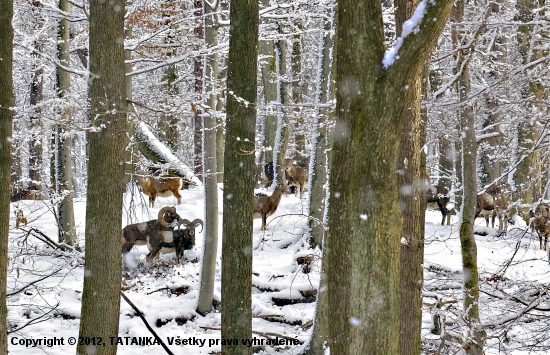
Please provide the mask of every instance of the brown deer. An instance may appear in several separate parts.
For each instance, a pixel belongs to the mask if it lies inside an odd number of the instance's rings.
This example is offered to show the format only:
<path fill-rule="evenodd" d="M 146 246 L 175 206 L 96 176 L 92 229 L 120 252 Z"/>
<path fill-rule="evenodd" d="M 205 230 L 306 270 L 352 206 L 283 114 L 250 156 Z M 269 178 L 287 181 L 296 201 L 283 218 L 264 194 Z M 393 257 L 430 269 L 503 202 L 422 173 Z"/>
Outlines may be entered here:
<path fill-rule="evenodd" d="M 301 200 L 303 192 L 304 191 L 308 181 L 308 173 L 307 169 L 294 165 L 292 159 L 285 159 L 284 161 L 285 173 L 286 179 L 289 186 L 294 186 L 299 190 Z M 296 190 L 296 195 L 298 192 Z"/>
<path fill-rule="evenodd" d="M 529 216 L 531 220 L 530 224 L 532 229 L 536 231 L 539 237 L 540 249 L 546 250 L 547 246 L 548 237 L 550 234 L 550 218 L 546 215 L 542 215 L 536 216 L 536 213 L 531 210 L 529 212 Z M 544 238 L 544 248 L 543 245 L 543 236 Z"/>
<path fill-rule="evenodd" d="M 442 215 L 442 220 L 441 224 L 444 225 L 446 220 L 448 225 L 450 225 L 450 217 L 452 212 L 447 209 L 447 204 L 448 206 L 450 199 L 449 190 L 442 186 L 435 186 L 431 185 L 426 191 L 427 209 L 434 210 L 439 210 Z"/>
<path fill-rule="evenodd" d="M 489 225 L 489 216 L 492 216 L 492 228 L 494 228 L 496 218 L 498 215 L 499 221 L 499 231 L 506 231 L 507 229 L 511 188 L 509 184 L 504 182 L 497 182 L 489 187 L 487 191 L 477 196 L 476 212 L 475 217 L 482 216 L 485 218 L 487 228 Z"/>
<path fill-rule="evenodd" d="M 266 218 L 272 215 L 276 210 L 280 202 L 281 198 L 285 191 L 285 186 L 281 184 L 277 185 L 271 196 L 263 194 L 257 194 L 254 196 L 253 211 L 253 218 L 262 218 L 262 225 L 261 230 L 266 230 Z"/>
<path fill-rule="evenodd" d="M 149 207 L 154 208 L 154 204 L 157 196 L 166 197 L 173 195 L 176 197 L 178 206 L 181 202 L 181 196 L 179 192 L 182 187 L 182 179 L 174 174 L 168 174 L 166 175 L 161 175 L 157 177 L 156 176 L 148 177 L 141 181 L 141 186 L 144 194 L 149 195 Z"/>

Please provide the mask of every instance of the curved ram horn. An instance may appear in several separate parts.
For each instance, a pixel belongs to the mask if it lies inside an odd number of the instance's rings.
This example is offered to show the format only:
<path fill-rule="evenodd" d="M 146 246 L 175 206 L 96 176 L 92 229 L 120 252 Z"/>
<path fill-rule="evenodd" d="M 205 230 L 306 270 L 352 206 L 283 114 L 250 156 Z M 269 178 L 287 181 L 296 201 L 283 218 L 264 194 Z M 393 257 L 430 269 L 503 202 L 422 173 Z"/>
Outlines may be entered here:
<path fill-rule="evenodd" d="M 166 206 L 159 210 L 158 215 L 158 220 L 160 224 L 164 227 L 168 227 L 172 224 L 167 222 L 164 219 L 165 214 L 171 212 L 175 214 L 177 214 L 176 212 L 176 208 L 173 206 Z"/>
<path fill-rule="evenodd" d="M 183 219 L 179 220 L 177 224 L 179 228 L 179 226 L 183 225 L 181 224 L 185 224 L 186 226 L 187 228 L 187 226 L 192 224 L 192 222 L 191 222 L 187 219 Z"/>
<path fill-rule="evenodd" d="M 196 219 L 192 222 L 191 223 L 196 226 L 198 224 L 202 225 L 201 226 L 201 231 L 198 233 L 201 233 L 204 227 L 204 222 L 200 219 L 198 218 Z"/>

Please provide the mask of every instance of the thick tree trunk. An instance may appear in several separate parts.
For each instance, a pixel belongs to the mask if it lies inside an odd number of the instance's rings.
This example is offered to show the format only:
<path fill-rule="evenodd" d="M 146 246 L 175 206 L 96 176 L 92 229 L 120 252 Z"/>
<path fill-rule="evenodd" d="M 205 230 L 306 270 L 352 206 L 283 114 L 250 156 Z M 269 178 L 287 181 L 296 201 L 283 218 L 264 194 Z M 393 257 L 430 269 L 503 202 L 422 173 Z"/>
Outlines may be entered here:
<path fill-rule="evenodd" d="M 121 0 L 114 0 L 110 2 L 92 2 L 90 6 L 90 85 L 89 89 L 90 105 L 90 118 L 97 131 L 89 133 L 89 154 L 86 223 L 85 269 L 80 328 L 79 336 L 83 338 L 101 337 L 107 339 L 118 336 L 121 276 L 120 236 L 122 216 L 123 196 L 125 189 L 125 149 L 127 144 L 126 129 L 126 90 L 124 56 L 124 26 L 125 2 Z M 78 345 L 77 354 L 116 354 L 117 347 L 106 341 L 105 346 Z"/>
<path fill-rule="evenodd" d="M 254 151 L 257 92 L 257 48 L 258 36 L 259 14 L 257 2 L 245 0 L 232 0 L 230 12 L 230 31 L 227 88 L 227 107 L 224 179 L 224 194 L 222 277 L 222 306 L 223 310 L 221 324 L 223 339 L 252 339 L 251 319 L 252 225 L 252 211 L 254 180 L 254 155 L 242 153 Z M 223 353 L 229 355 L 252 354 L 252 347 L 228 345 L 222 345 Z M 249 103 L 243 104 L 243 100 Z"/>
<path fill-rule="evenodd" d="M 440 1 L 436 3 L 427 3 L 424 18 L 431 21 L 421 21 L 419 31 L 403 39 L 396 61 L 386 61 L 387 67 L 382 67 L 385 51 L 381 3 L 373 0 L 345 0 L 339 2 L 336 38 L 336 111 L 338 115 L 334 132 L 333 161 L 338 163 L 331 166 L 329 220 L 326 265 L 329 292 L 330 352 L 336 354 L 398 354 L 399 348 L 401 302 L 400 291 L 400 251 L 402 232 L 402 217 L 398 207 L 398 149 L 406 112 L 410 105 L 414 87 L 423 65 L 445 24 L 452 6 L 452 1 Z"/>
<path fill-rule="evenodd" d="M 7 291 L 8 246 L 10 211 L 10 181 L 12 144 L 10 139 L 12 136 L 13 112 L 8 108 L 14 106 L 13 80 L 12 76 L 13 64 L 13 43 L 14 33 L 12 25 L 13 11 L 13 0 L 0 1 L 0 354 L 8 354 L 7 325 L 7 315 L 8 311 L 6 303 Z"/>
<path fill-rule="evenodd" d="M 73 196 L 74 196 L 72 166 L 72 136 L 64 135 L 61 126 L 57 126 L 57 137 L 56 158 L 57 168 L 56 180 L 57 186 L 56 191 L 64 196 L 57 206 L 59 225 L 59 242 L 64 242 L 72 246 L 76 241 L 76 233 L 74 217 Z M 63 66 L 69 67 L 70 63 L 70 24 L 67 18 L 60 21 L 59 35 L 60 41 L 58 48 L 58 55 L 60 62 Z M 59 94 L 60 98 L 65 98 L 68 94 L 70 90 L 70 73 L 64 70 L 59 68 L 57 75 Z M 63 123 L 68 123 L 72 121 L 71 116 L 71 110 L 68 105 L 62 109 L 61 118 Z M 66 13 L 70 13 L 71 6 L 68 0 L 60 0 L 59 8 Z"/>
<path fill-rule="evenodd" d="M 410 96 L 407 109 L 403 118 L 402 132 L 400 140 L 399 171 L 398 183 L 399 189 L 399 205 L 403 218 L 400 260 L 400 275 L 401 301 L 399 351 L 399 355 L 419 355 L 421 348 L 422 300 L 425 213 L 426 205 L 425 192 L 428 186 L 426 178 L 426 156 L 422 152 L 422 148 L 425 144 L 427 119 L 426 112 L 421 112 L 420 106 L 422 99 L 422 94 L 426 94 L 428 64 L 424 63 L 422 70 L 416 77 L 411 80 L 412 84 L 409 88 Z M 396 0 L 396 13 L 397 34 L 402 33 L 403 23 L 409 19 L 420 1 Z"/>
<path fill-rule="evenodd" d="M 210 312 L 212 308 L 215 278 L 216 262 L 218 243 L 218 198 L 216 158 L 216 116 L 204 116 L 205 141 L 204 164 L 205 176 L 204 180 L 205 198 L 205 235 L 204 251 L 199 298 L 197 311 L 203 315 Z M 217 100 L 218 55 L 216 51 L 214 54 L 208 57 L 206 68 L 207 90 L 210 94 L 208 102 L 208 107 L 215 108 Z M 206 45 L 210 48 L 214 48 L 218 45 L 217 34 L 218 32 L 214 22 L 214 18 L 217 7 L 211 8 L 208 1 L 205 6 L 205 11 Z"/>

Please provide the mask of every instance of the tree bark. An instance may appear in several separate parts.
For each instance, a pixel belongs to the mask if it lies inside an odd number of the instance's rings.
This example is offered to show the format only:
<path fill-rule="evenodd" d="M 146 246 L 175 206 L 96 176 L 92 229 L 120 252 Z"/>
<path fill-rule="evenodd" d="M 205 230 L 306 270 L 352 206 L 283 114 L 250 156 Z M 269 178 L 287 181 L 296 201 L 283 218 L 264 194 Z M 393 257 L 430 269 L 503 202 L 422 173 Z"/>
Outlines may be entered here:
<path fill-rule="evenodd" d="M 118 336 L 120 301 L 121 271 L 120 240 L 123 200 L 123 194 L 125 190 L 125 149 L 127 144 L 126 127 L 126 91 L 124 53 L 124 24 L 125 4 L 124 0 L 114 0 L 110 2 L 93 1 L 90 5 L 90 84 L 89 88 L 90 106 L 89 116 L 96 130 L 89 134 L 89 152 L 86 224 L 85 268 L 80 329 L 79 336 L 83 338 L 101 337 L 107 339 Z M 77 354 L 116 354 L 117 348 L 106 341 L 105 346 L 77 345 Z"/>
<path fill-rule="evenodd" d="M 43 100 L 43 68 L 39 63 L 38 67 L 34 70 L 31 82 L 29 102 L 32 112 L 30 119 L 30 131 L 29 154 L 29 175 L 30 183 L 27 187 L 28 191 L 34 194 L 33 199 L 41 199 L 41 195 L 43 179 L 42 174 L 42 152 L 43 148 L 42 141 L 42 137 L 41 108 L 36 106 Z M 39 1 L 31 1 L 32 7 L 32 11 L 38 13 L 43 6 Z M 37 22 L 35 25 L 35 30 L 40 33 L 42 25 L 40 17 L 37 13 L 35 16 Z M 41 39 L 36 39 L 34 43 L 34 49 L 38 52 L 42 51 Z M 33 54 L 33 57 L 38 58 L 38 54 Z"/>
<path fill-rule="evenodd" d="M 541 197 L 540 164 L 540 153 L 537 151 L 531 151 L 539 137 L 540 133 L 535 122 L 530 119 L 526 119 L 518 125 L 517 133 L 518 147 L 517 159 L 521 160 L 516 169 L 514 175 L 515 188 L 514 200 L 525 206 L 531 205 Z M 520 53 L 524 64 L 537 59 L 542 55 L 541 50 L 536 48 L 540 42 L 532 39 L 533 27 L 527 24 L 518 27 L 517 35 Z M 534 21 L 535 11 L 540 6 L 538 1 L 534 0 L 517 0 L 517 7 L 518 13 L 516 19 L 521 22 L 527 23 Z M 523 88 L 524 96 L 535 94 L 536 97 L 543 98 L 545 89 L 541 83 L 534 82 L 530 82 L 528 87 Z M 527 214 L 529 207 L 518 207 L 517 213 L 527 221 L 530 218 Z M 535 112 L 532 116 L 536 116 Z"/>
<path fill-rule="evenodd" d="M 463 188 L 464 194 L 462 220 L 460 230 L 460 240 L 461 244 L 465 294 L 464 301 L 464 310 L 467 314 L 467 321 L 471 331 L 470 338 L 471 345 L 465 349 L 468 354 L 483 354 L 483 345 L 485 341 L 485 336 L 480 326 L 479 309 L 479 280 L 477 262 L 477 248 L 473 230 L 474 224 L 477 199 L 477 147 L 475 135 L 475 119 L 471 106 L 466 106 L 460 111 L 463 136 Z M 470 84 L 469 71 L 466 65 L 463 71 L 463 75 L 459 82 L 461 98 L 466 97 L 470 90 Z"/>
<path fill-rule="evenodd" d="M 74 217 L 73 197 L 74 195 L 72 167 L 72 136 L 64 134 L 62 127 L 58 124 L 56 133 L 57 135 L 56 159 L 57 167 L 56 182 L 57 186 L 56 191 L 63 196 L 57 207 L 59 223 L 59 242 L 64 242 L 70 245 L 74 245 L 76 241 L 76 231 Z M 70 62 L 70 24 L 68 19 L 63 18 L 60 22 L 59 34 L 60 42 L 58 46 L 60 64 L 69 68 Z M 57 79 L 58 83 L 59 97 L 62 99 L 66 97 L 70 91 L 70 73 L 58 67 Z M 71 122 L 71 111 L 68 102 L 61 112 L 61 121 L 65 123 Z M 60 10 L 70 14 L 71 8 L 70 2 L 66 0 L 60 0 L 59 5 Z"/>
<path fill-rule="evenodd" d="M 421 72 L 422 67 L 445 24 L 452 6 L 452 0 L 426 4 L 424 19 L 419 26 L 419 31 L 404 38 L 395 61 L 386 67 L 382 66 L 385 52 L 381 2 L 373 0 L 339 1 L 336 37 L 336 111 L 338 115 L 334 132 L 333 161 L 338 163 L 331 167 L 329 219 L 326 265 L 329 292 L 328 297 L 330 326 L 330 352 L 337 354 L 398 354 L 399 345 L 401 301 L 400 296 L 400 242 L 402 234 L 402 217 L 398 207 L 398 150 L 405 114 L 410 104 L 414 85 Z"/>
<path fill-rule="evenodd" d="M 196 110 L 194 116 L 194 170 L 195 174 L 202 183 L 204 181 L 203 160 L 202 162 L 203 152 L 204 133 L 203 120 L 200 110 Z M 202 97 L 203 93 L 203 75 L 204 71 L 203 68 L 204 64 L 201 56 L 197 56 L 194 60 L 195 91 L 197 98 Z M 195 7 L 194 15 L 198 18 L 202 18 L 203 12 L 203 4 L 202 0 L 194 0 L 194 9 Z M 201 21 L 199 22 L 202 24 L 194 28 L 194 33 L 197 39 L 204 39 L 204 29 Z"/>
<path fill-rule="evenodd" d="M 261 79 L 263 90 L 263 96 L 266 106 L 277 101 L 276 64 L 275 44 L 273 40 L 260 40 L 258 44 L 259 55 L 262 59 L 260 66 Z M 273 112 L 273 108 L 267 107 L 265 112 L 264 127 L 264 136 L 262 149 L 264 153 L 264 163 L 274 162 L 274 153 L 275 139 L 277 127 L 277 116 Z M 260 5 L 262 9 L 269 7 L 269 0 L 260 0 Z M 261 19 L 263 24 L 268 24 L 267 20 Z"/>
<path fill-rule="evenodd" d="M 286 157 L 289 137 L 288 124 L 288 120 L 286 116 L 286 110 L 283 105 L 290 103 L 290 97 L 288 87 L 288 83 L 286 78 L 287 74 L 287 46 L 286 39 L 282 38 L 276 42 L 278 73 L 278 101 L 284 107 L 279 107 L 277 111 L 277 129 L 275 137 L 273 169 L 274 167 L 274 180 L 273 184 L 284 184 L 286 187 L 286 180 L 284 170 L 284 160 Z M 280 24 L 278 24 L 280 33 L 282 34 L 282 29 Z"/>
<path fill-rule="evenodd" d="M 204 117 L 205 140 L 204 165 L 205 176 L 204 178 L 205 200 L 205 235 L 204 251 L 199 298 L 197 312 L 203 315 L 210 312 L 212 308 L 215 278 L 216 262 L 218 243 L 218 198 L 216 156 L 216 117 L 212 115 Z M 210 94 L 208 102 L 208 107 L 215 108 L 217 100 L 218 55 L 215 51 L 208 59 L 206 67 L 206 76 L 208 85 L 207 90 Z M 218 7 L 216 2 L 216 8 L 211 8 L 208 1 L 205 6 L 205 11 L 206 45 L 210 48 L 214 48 L 218 45 L 217 34 L 218 32 L 214 22 L 214 17 Z"/>
<path fill-rule="evenodd" d="M 460 128 L 460 135 L 462 139 L 462 172 L 463 194 L 462 219 L 460 229 L 460 236 L 464 283 L 464 303 L 463 308 L 467 315 L 466 320 L 471 330 L 467 340 L 468 346 L 463 347 L 468 355 L 482 355 L 485 341 L 485 334 L 480 325 L 479 310 L 479 279 L 477 261 L 477 247 L 474 235 L 474 225 L 477 200 L 477 148 L 474 111 L 471 105 L 467 104 L 460 108 L 459 116 Z M 466 64 L 458 81 L 459 101 L 464 101 L 470 92 L 470 77 L 468 64 Z M 464 0 L 458 0 L 455 5 L 453 20 L 457 23 L 462 23 L 464 11 Z M 462 56 L 457 63 L 457 67 L 461 67 Z"/>
<path fill-rule="evenodd" d="M 13 13 L 13 0 L 0 1 L 0 354 L 8 354 L 7 327 L 7 315 L 8 311 L 6 303 L 7 291 L 8 247 L 10 211 L 10 181 L 12 145 L 11 139 L 12 135 L 13 113 L 9 108 L 14 105 L 14 97 L 12 71 L 13 67 L 13 43 L 14 33 L 12 25 Z"/>
<path fill-rule="evenodd" d="M 257 47 L 258 37 L 259 14 L 257 1 L 235 0 L 231 2 L 230 15 L 230 30 L 227 85 L 226 134 L 224 165 L 224 194 L 222 280 L 222 339 L 252 339 L 251 321 L 252 225 L 252 211 L 254 180 L 254 160 L 257 88 Z M 251 354 L 251 347 L 222 344 L 222 352 L 228 355 Z"/>
<path fill-rule="evenodd" d="M 404 117 L 400 142 L 399 171 L 398 175 L 399 197 L 399 205 L 403 218 L 400 260 L 401 309 L 400 318 L 401 325 L 399 343 L 399 355 L 419 355 L 421 350 L 422 297 L 424 246 L 424 235 L 426 200 L 425 193 L 428 183 L 426 176 L 426 156 L 421 152 L 426 140 L 426 131 L 427 119 L 426 112 L 422 113 L 420 107 L 422 96 L 426 91 L 428 65 L 423 62 L 423 69 L 416 77 L 411 80 L 409 103 Z M 402 32 L 403 23 L 411 17 L 415 8 L 420 1 L 397 1 L 396 8 L 397 34 Z"/>
<path fill-rule="evenodd" d="M 312 144 L 314 148 L 311 153 L 309 182 L 310 194 L 310 216 L 317 220 L 310 220 L 311 245 L 314 249 L 317 245 L 322 251 L 325 234 L 324 225 L 318 222 L 326 223 L 328 191 L 326 185 L 328 180 L 329 168 L 330 129 L 334 118 L 332 113 L 326 114 L 318 109 L 312 135 Z M 327 301 L 327 288 L 326 275 L 322 269 L 321 274 L 313 328 L 309 346 L 306 350 L 305 355 L 315 355 L 324 353 L 324 347 L 328 346 L 329 332 Z M 329 82 L 331 71 L 331 63 L 330 52 L 334 45 L 333 39 L 330 33 L 333 28 L 334 20 L 334 5 L 327 9 L 327 20 L 324 27 L 324 33 L 319 64 L 320 68 L 319 96 L 316 101 L 320 103 L 331 101 L 334 95 L 334 91 Z"/>

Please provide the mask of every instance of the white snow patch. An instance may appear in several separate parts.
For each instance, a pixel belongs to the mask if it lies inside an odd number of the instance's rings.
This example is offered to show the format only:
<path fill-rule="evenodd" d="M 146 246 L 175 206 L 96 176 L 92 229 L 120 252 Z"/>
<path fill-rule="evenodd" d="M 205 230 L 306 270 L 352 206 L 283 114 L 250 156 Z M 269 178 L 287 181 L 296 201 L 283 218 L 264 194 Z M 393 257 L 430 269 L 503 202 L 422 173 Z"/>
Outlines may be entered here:
<path fill-rule="evenodd" d="M 389 48 L 384 55 L 383 64 L 384 68 L 386 69 L 394 63 L 399 57 L 397 54 L 399 50 L 402 45 L 403 41 L 407 36 L 413 32 L 417 33 L 419 29 L 419 25 L 425 13 L 427 2 L 426 0 L 423 0 L 417 7 L 412 17 L 403 24 L 403 28 L 401 36 L 397 40 L 395 47 Z"/>

